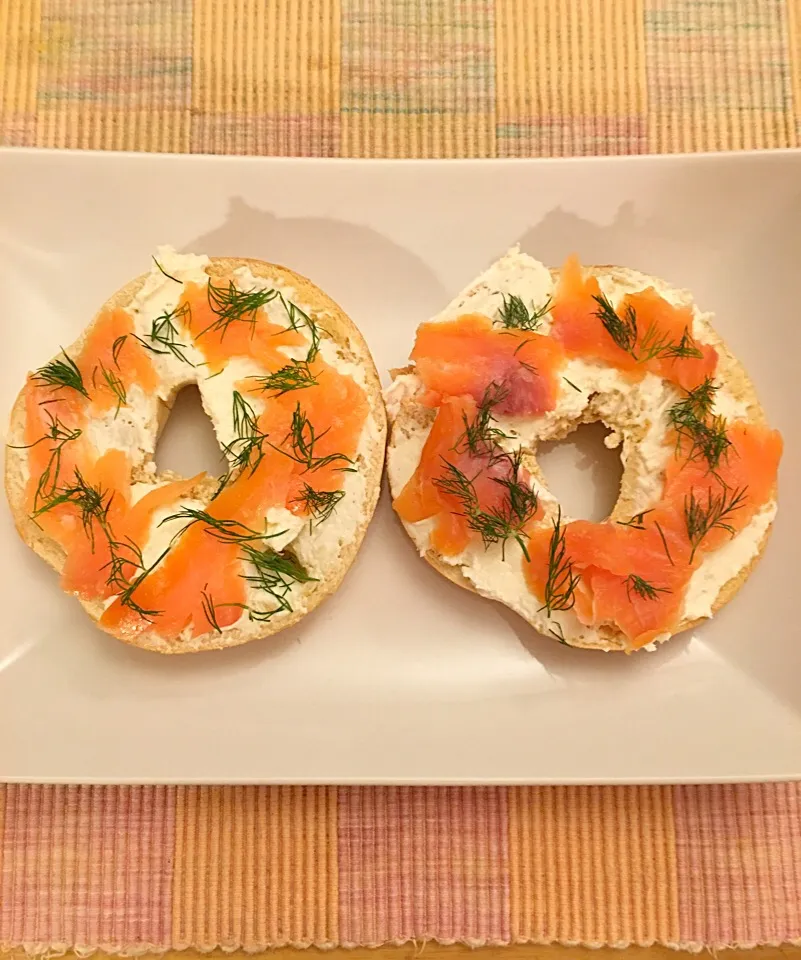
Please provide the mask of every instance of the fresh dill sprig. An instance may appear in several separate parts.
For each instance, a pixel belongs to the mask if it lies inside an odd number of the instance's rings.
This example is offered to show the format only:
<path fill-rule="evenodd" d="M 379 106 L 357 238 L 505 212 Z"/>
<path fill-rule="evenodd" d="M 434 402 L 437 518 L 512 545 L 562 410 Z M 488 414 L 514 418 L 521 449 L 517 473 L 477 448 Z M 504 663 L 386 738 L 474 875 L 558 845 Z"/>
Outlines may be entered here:
<path fill-rule="evenodd" d="M 301 505 L 305 512 L 316 521 L 317 526 L 329 518 L 345 494 L 343 490 L 325 491 L 316 490 L 305 482 L 301 491 L 291 502 Z"/>
<path fill-rule="evenodd" d="M 733 514 L 744 506 L 747 499 L 747 487 L 731 488 L 720 480 L 720 492 L 713 494 L 711 486 L 707 488 L 706 504 L 700 498 L 696 498 L 694 490 L 685 496 L 684 507 L 685 528 L 691 546 L 690 563 L 693 562 L 696 552 L 707 535 L 714 529 L 722 529 L 733 537 L 736 532 L 730 521 Z"/>
<path fill-rule="evenodd" d="M 715 394 L 719 388 L 708 376 L 698 387 L 686 392 L 684 397 L 671 407 L 668 412 L 668 421 L 676 433 L 676 454 L 682 454 L 685 444 L 689 444 L 688 460 L 705 460 L 711 471 L 716 471 L 732 443 L 727 436 L 727 421 L 721 416 L 711 417 Z"/>
<path fill-rule="evenodd" d="M 604 294 L 592 295 L 598 307 L 594 314 L 600 319 L 605 329 L 616 345 L 629 354 L 633 355 L 637 345 L 638 328 L 636 311 L 628 304 L 623 312 L 623 317 L 619 316 L 609 299 Z"/>
<path fill-rule="evenodd" d="M 119 370 L 119 356 L 127 340 L 127 334 L 123 334 L 115 339 L 112 345 L 112 358 L 115 365 Z"/>
<path fill-rule="evenodd" d="M 643 334 L 639 336 L 637 313 L 631 304 L 626 304 L 621 316 L 606 296 L 601 294 L 592 296 L 598 306 L 595 313 L 616 345 L 629 354 L 639 363 L 644 363 L 654 359 L 675 359 L 686 358 L 703 359 L 703 354 L 696 344 L 686 327 L 679 342 L 675 342 L 668 333 L 663 333 L 655 322 L 650 323 Z"/>
<path fill-rule="evenodd" d="M 132 597 L 140 585 L 144 581 L 169 553 L 169 545 L 148 568 L 144 568 L 140 552 L 137 566 L 141 568 L 135 578 L 131 580 L 117 597 L 121 605 L 127 607 L 139 615 L 142 619 L 151 620 L 164 612 L 158 609 L 145 609 Z"/>
<path fill-rule="evenodd" d="M 130 585 L 130 578 L 126 574 L 127 568 L 131 566 L 139 570 L 144 569 L 144 561 L 141 549 L 129 536 L 122 541 L 109 539 L 109 544 L 111 556 L 106 568 L 109 571 L 107 575 L 107 583 L 121 592 Z"/>
<path fill-rule="evenodd" d="M 673 426 L 678 427 L 688 422 L 703 421 L 710 415 L 714 405 L 715 395 L 720 388 L 711 377 L 706 377 L 698 386 L 691 390 L 686 391 L 684 397 L 670 408 L 669 417 Z"/>
<path fill-rule="evenodd" d="M 667 358 L 678 359 L 684 358 L 703 359 L 703 352 L 697 345 L 688 328 L 685 326 L 681 339 L 677 342 L 671 342 L 665 349 L 663 356 Z"/>
<path fill-rule="evenodd" d="M 636 514 L 627 521 L 617 521 L 618 525 L 630 527 L 634 529 L 643 530 L 645 529 L 644 518 L 649 514 L 653 512 L 653 507 L 652 509 L 646 510 Z"/>
<path fill-rule="evenodd" d="M 549 621 L 548 633 L 556 639 L 563 645 L 569 646 L 570 645 L 565 637 L 563 627 L 559 621 Z"/>
<path fill-rule="evenodd" d="M 260 429 L 257 417 L 253 408 L 238 391 L 233 391 L 232 411 L 234 439 L 223 447 L 228 463 L 228 469 L 221 478 L 215 496 L 219 494 L 237 474 L 248 468 L 253 474 L 261 462 L 266 452 L 264 447 L 268 440 L 267 434 Z"/>
<path fill-rule="evenodd" d="M 181 283 L 182 282 L 167 272 L 156 258 L 154 255 L 152 258 L 156 267 L 159 271 L 163 275 L 167 278 L 177 283 Z"/>
<path fill-rule="evenodd" d="M 317 385 L 318 381 L 310 367 L 309 358 L 302 360 L 293 359 L 287 364 L 268 376 L 262 377 L 254 377 L 260 390 L 269 394 L 272 398 L 276 398 L 288 392 Z"/>
<path fill-rule="evenodd" d="M 216 608 L 212 597 L 208 592 L 208 585 L 207 583 L 201 592 L 201 600 L 203 612 L 210 625 L 216 633 L 220 634 L 222 631 L 216 616 Z"/>
<path fill-rule="evenodd" d="M 191 308 L 188 302 L 184 302 L 173 308 L 164 312 L 152 320 L 150 331 L 147 335 L 147 339 L 134 335 L 137 340 L 148 350 L 159 355 L 172 355 L 182 362 L 195 366 L 186 356 L 185 351 L 189 348 L 180 340 L 180 330 L 176 324 L 178 320 L 185 321 L 191 317 Z"/>
<path fill-rule="evenodd" d="M 89 395 L 84 384 L 82 375 L 76 364 L 62 348 L 61 353 L 65 360 L 55 359 L 37 370 L 32 378 L 55 389 L 65 387 L 74 389 L 88 399 Z"/>
<path fill-rule="evenodd" d="M 277 605 L 272 610 L 256 610 L 249 608 L 250 619 L 266 622 L 281 611 L 292 612 L 292 607 L 288 597 L 292 588 L 299 583 L 317 582 L 317 578 L 312 577 L 294 556 L 288 552 L 276 552 L 268 548 L 260 549 L 251 544 L 244 544 L 242 548 L 242 558 L 253 566 L 253 572 L 241 575 L 246 582 L 256 589 L 269 595 Z"/>
<path fill-rule="evenodd" d="M 538 308 L 527 308 L 524 302 L 519 296 L 512 294 L 508 296 L 503 294 L 503 304 L 498 310 L 498 316 L 501 323 L 505 328 L 535 332 L 541 324 L 542 320 L 550 310 L 552 301 L 550 297 Z"/>
<path fill-rule="evenodd" d="M 221 340 L 232 323 L 239 321 L 255 325 L 258 311 L 268 303 L 280 296 L 279 291 L 275 289 L 240 291 L 230 279 L 226 285 L 217 286 L 210 280 L 208 284 L 208 304 L 217 318 L 196 335 L 195 340 L 199 339 L 209 332 L 219 332 Z"/>
<path fill-rule="evenodd" d="M 674 566 L 674 562 L 668 545 L 666 537 L 661 525 L 657 520 L 654 525 L 655 525 L 661 540 L 663 547 L 665 553 L 671 566 Z"/>
<path fill-rule="evenodd" d="M 463 413 L 464 433 L 459 437 L 454 445 L 453 450 L 466 449 L 472 456 L 493 456 L 500 441 L 509 437 L 500 428 L 493 426 L 495 421 L 491 410 L 508 397 L 509 389 L 505 384 L 493 381 L 487 387 L 472 420 L 468 420 L 467 416 Z"/>
<path fill-rule="evenodd" d="M 659 594 L 673 593 L 671 589 L 666 587 L 658 587 L 641 577 L 635 574 L 631 574 L 625 579 L 627 597 L 631 603 L 631 593 L 633 592 L 642 599 L 651 600 L 656 600 Z"/>
<path fill-rule="evenodd" d="M 669 335 L 661 331 L 655 322 L 651 322 L 636 344 L 636 353 L 631 351 L 636 360 L 641 363 L 654 359 L 667 356 L 669 351 L 674 345 Z M 627 310 L 631 310 L 633 316 L 637 316 L 632 308 L 628 305 Z"/>
<path fill-rule="evenodd" d="M 117 404 L 115 414 L 115 419 L 122 405 L 127 403 L 127 392 L 124 383 L 120 377 L 107 367 L 106 367 L 102 360 L 93 372 L 92 379 L 93 388 L 97 389 L 97 383 L 96 379 L 98 371 L 100 369 L 105 384 L 117 399 Z"/>
<path fill-rule="evenodd" d="M 71 482 L 62 488 L 57 488 L 47 502 L 34 511 L 33 518 L 65 504 L 69 504 L 79 509 L 82 526 L 94 553 L 96 542 L 96 527 L 105 538 L 108 545 L 110 558 L 104 569 L 108 570 L 106 582 L 117 591 L 121 605 L 126 606 L 143 618 L 150 620 L 163 611 L 145 609 L 133 599 L 133 593 L 144 580 L 168 553 L 169 547 L 146 569 L 141 550 L 135 542 L 128 537 L 121 541 L 115 537 L 109 521 L 109 513 L 114 497 L 114 493 L 107 494 L 99 485 L 88 484 L 77 467 Z M 139 572 L 132 581 L 127 573 L 128 566 Z"/>
<path fill-rule="evenodd" d="M 443 458 L 444 473 L 432 481 L 442 492 L 458 501 L 461 515 L 465 517 L 469 529 L 479 534 L 486 549 L 493 543 L 500 543 L 504 552 L 507 540 L 514 539 L 520 547 L 525 557 L 529 559 L 526 543 L 527 535 L 523 527 L 536 515 L 538 507 L 538 497 L 536 492 L 520 479 L 521 450 L 513 457 L 509 456 L 510 474 L 507 478 L 495 477 L 493 481 L 505 488 L 506 494 L 500 504 L 488 510 L 482 509 L 474 482 L 475 478 L 471 479 L 453 463 Z"/>
<path fill-rule="evenodd" d="M 315 452 L 317 444 L 330 432 L 330 427 L 318 434 L 315 427 L 302 410 L 298 402 L 293 413 L 290 430 L 283 442 L 282 446 L 271 445 L 276 450 L 305 467 L 305 472 L 314 472 L 333 463 L 344 464 L 336 469 L 351 473 L 354 469 L 354 460 L 341 453 L 334 453 L 319 457 Z M 290 443 L 290 449 L 284 448 L 286 443 Z"/>
<path fill-rule="evenodd" d="M 39 478 L 33 501 L 35 511 L 43 500 L 49 499 L 54 496 L 60 472 L 62 451 L 65 444 L 79 438 L 83 432 L 80 428 L 68 429 L 53 412 L 48 411 L 47 416 L 50 423 L 45 434 L 33 443 L 22 445 L 8 445 L 13 449 L 29 449 L 49 440 L 51 443 L 50 456 L 44 470 Z"/>
<path fill-rule="evenodd" d="M 545 588 L 544 605 L 539 609 L 545 609 L 549 618 L 554 610 L 566 611 L 572 609 L 575 603 L 575 593 L 580 581 L 580 575 L 574 573 L 572 560 L 567 556 L 565 530 L 561 523 L 561 508 L 559 508 L 556 518 L 553 522 L 553 530 L 550 538 L 548 558 L 548 570 Z"/>
<path fill-rule="evenodd" d="M 304 328 L 308 331 L 311 343 L 305 361 L 308 365 L 315 360 L 318 354 L 321 339 L 319 329 L 315 321 L 304 311 L 294 303 L 279 293 L 281 301 L 286 313 L 290 330 L 299 331 Z"/>
<path fill-rule="evenodd" d="M 35 518 L 61 505 L 68 504 L 75 506 L 79 510 L 82 526 L 94 549 L 95 537 L 94 525 L 96 521 L 104 531 L 107 527 L 107 519 L 114 493 L 107 495 L 99 485 L 94 485 L 86 481 L 77 467 L 72 480 L 67 486 L 54 490 L 53 495 L 42 505 L 34 510 L 33 517 Z"/>
<path fill-rule="evenodd" d="M 178 540 L 194 523 L 202 523 L 206 528 L 206 533 L 220 542 L 242 544 L 270 539 L 276 537 L 281 536 L 287 531 L 281 531 L 270 534 L 254 530 L 239 521 L 232 519 L 224 519 L 215 517 L 204 510 L 183 506 L 175 513 L 168 516 L 161 520 L 159 525 L 172 521 L 185 519 L 189 521 L 175 536 L 172 540 Z"/>

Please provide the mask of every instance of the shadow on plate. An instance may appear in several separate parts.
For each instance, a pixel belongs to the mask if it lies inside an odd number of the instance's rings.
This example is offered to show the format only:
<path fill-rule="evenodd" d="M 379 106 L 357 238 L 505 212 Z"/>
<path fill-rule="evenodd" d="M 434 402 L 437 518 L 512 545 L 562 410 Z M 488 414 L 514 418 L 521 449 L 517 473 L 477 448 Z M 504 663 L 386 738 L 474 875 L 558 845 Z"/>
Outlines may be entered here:
<path fill-rule="evenodd" d="M 426 308 L 432 313 L 447 301 L 448 293 L 424 261 L 408 250 L 369 227 L 331 218 L 283 218 L 251 206 L 240 196 L 230 200 L 227 218 L 220 226 L 187 244 L 186 249 L 211 255 L 252 257 L 282 264 L 307 276 L 340 303 L 351 316 L 370 342 L 370 329 L 380 329 L 387 366 L 401 366 L 406 362 L 416 326 L 430 314 L 420 315 L 420 308 L 411 308 L 411 303 L 431 305 Z"/>

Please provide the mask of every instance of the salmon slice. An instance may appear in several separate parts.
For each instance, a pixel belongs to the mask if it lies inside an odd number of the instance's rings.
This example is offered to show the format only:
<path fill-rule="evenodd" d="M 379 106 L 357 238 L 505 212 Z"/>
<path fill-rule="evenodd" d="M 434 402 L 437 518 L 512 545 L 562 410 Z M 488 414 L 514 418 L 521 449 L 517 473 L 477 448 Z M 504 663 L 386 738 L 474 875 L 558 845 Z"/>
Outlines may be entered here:
<path fill-rule="evenodd" d="M 91 407 L 94 412 L 101 413 L 125 403 L 128 390 L 136 383 L 147 394 L 155 393 L 159 382 L 155 369 L 147 351 L 133 335 L 134 327 L 132 316 L 122 308 L 104 310 L 95 321 L 79 355 L 76 360 L 91 399 Z"/>
<path fill-rule="evenodd" d="M 454 487 L 442 485 L 454 479 L 453 467 L 470 482 L 476 508 L 489 515 L 507 516 L 510 504 L 508 483 L 516 477 L 511 457 L 488 452 L 475 453 L 466 448 L 463 439 L 466 427 L 476 416 L 477 404 L 470 396 L 446 398 L 439 408 L 415 472 L 394 502 L 394 508 L 401 518 L 411 523 L 433 518 L 437 520 L 431 535 L 431 547 L 444 556 L 455 556 L 462 552 L 477 532 L 469 517 L 465 499 L 450 491 Z M 516 476 L 521 483 L 530 484 L 530 476 L 521 468 Z"/>
<path fill-rule="evenodd" d="M 689 579 L 705 557 L 743 529 L 774 492 L 783 443 L 779 432 L 737 420 L 726 432 L 731 445 L 714 473 L 705 461 L 688 459 L 687 455 L 675 457 L 668 466 L 663 497 L 655 507 L 626 523 L 574 521 L 563 526 L 565 557 L 581 580 L 574 593 L 575 613 L 585 625 L 616 624 L 626 635 L 634 648 L 643 646 L 662 633 L 674 631 L 680 622 L 683 599 Z M 542 527 L 530 531 L 529 554 L 532 560 L 523 567 L 531 590 L 544 600 L 547 593 L 552 528 Z"/>
<path fill-rule="evenodd" d="M 121 585 L 131 582 L 140 572 L 141 551 L 147 539 L 154 513 L 161 508 L 178 502 L 204 477 L 202 473 L 190 479 L 170 482 L 155 488 L 131 506 L 129 498 L 130 474 L 127 458 L 115 456 L 112 462 L 107 461 L 108 453 L 96 466 L 93 479 L 104 492 L 109 504 L 106 529 L 101 529 L 95 521 L 92 527 L 92 536 L 88 537 L 83 530 L 75 531 L 62 575 L 62 586 L 65 591 L 77 594 L 86 599 L 107 598 L 120 591 Z M 117 577 L 112 567 L 112 552 L 119 562 Z M 109 454 L 120 454 L 118 450 Z"/>
<path fill-rule="evenodd" d="M 437 406 L 444 397 L 469 396 L 479 402 L 491 384 L 503 384 L 507 396 L 495 407 L 499 413 L 523 416 L 535 415 L 555 408 L 559 391 L 558 372 L 564 361 L 564 352 L 558 340 L 531 332 L 494 327 L 489 317 L 471 313 L 452 321 L 423 323 L 418 328 L 415 345 L 410 356 L 416 365 L 416 371 L 429 391 L 425 401 L 432 406 Z"/>
<path fill-rule="evenodd" d="M 223 316 L 224 306 L 214 299 L 214 290 L 224 291 L 228 289 L 229 280 L 215 280 L 211 286 L 187 283 L 177 311 L 206 360 L 211 374 L 219 372 L 230 358 L 237 356 L 251 357 L 269 372 L 274 372 L 289 363 L 288 357 L 277 348 L 303 346 L 308 342 L 302 331 L 270 323 L 264 310 L 259 307 L 251 313 L 229 321 Z"/>
<path fill-rule="evenodd" d="M 292 470 L 286 500 L 289 509 L 299 515 L 308 513 L 308 500 L 302 497 L 307 485 L 319 492 L 329 493 L 340 489 L 347 471 L 357 454 L 360 436 L 369 412 L 368 400 L 364 389 L 349 376 L 342 374 L 318 356 L 309 366 L 315 385 L 269 398 L 259 421 L 260 429 L 270 437 L 270 441 L 281 448 L 292 465 Z"/>
<path fill-rule="evenodd" d="M 597 278 L 584 275 L 578 259 L 572 255 L 563 266 L 551 311 L 553 319 L 551 334 L 562 344 L 567 355 L 609 364 L 626 373 L 633 379 L 640 379 L 649 371 L 688 390 L 694 388 L 715 371 L 718 357 L 715 348 L 696 341 L 692 335 L 693 314 L 691 307 L 674 307 L 651 288 L 627 296 L 612 314 L 623 325 L 618 342 L 606 329 L 599 313 L 601 292 Z M 628 338 L 626 349 L 619 344 Z M 630 325 L 631 316 L 635 318 L 634 326 Z"/>
<path fill-rule="evenodd" d="M 156 628 L 166 636 L 178 634 L 191 624 L 193 637 L 208 632 L 212 627 L 208 613 L 208 601 L 212 602 L 217 613 L 216 620 L 220 628 L 239 620 L 246 597 L 242 553 L 238 543 L 223 543 L 213 535 L 213 528 L 203 521 L 191 522 L 188 518 L 186 528 L 163 559 L 141 582 L 130 597 L 140 610 L 151 611 L 149 619 L 143 618 L 135 608 L 116 599 L 103 614 L 101 624 L 135 634 L 147 628 L 152 620 Z M 256 531 L 264 528 L 263 514 L 272 506 L 283 505 L 291 473 L 291 462 L 279 452 L 268 448 L 255 470 L 246 469 L 221 492 L 205 509 L 211 518 L 225 521 L 236 520 L 243 526 L 235 528 L 237 533 L 246 533 L 246 528 Z"/>

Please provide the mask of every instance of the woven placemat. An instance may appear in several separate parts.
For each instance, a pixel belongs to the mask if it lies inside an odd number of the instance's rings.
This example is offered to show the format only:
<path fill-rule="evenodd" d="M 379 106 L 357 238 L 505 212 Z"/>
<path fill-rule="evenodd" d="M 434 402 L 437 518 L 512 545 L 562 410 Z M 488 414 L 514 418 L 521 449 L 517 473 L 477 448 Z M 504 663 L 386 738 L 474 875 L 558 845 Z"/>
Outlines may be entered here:
<path fill-rule="evenodd" d="M 72 947 L 136 953 L 147 949 L 362 944 L 430 938 L 473 943 L 544 942 L 716 946 L 801 941 L 801 790 L 793 785 L 633 788 L 345 788 L 0 787 L 0 944 L 40 951 Z M 329 156 L 508 156 L 634 153 L 796 146 L 801 118 L 801 0 L 168 0 L 0 0 L 0 143 L 29 146 Z"/>

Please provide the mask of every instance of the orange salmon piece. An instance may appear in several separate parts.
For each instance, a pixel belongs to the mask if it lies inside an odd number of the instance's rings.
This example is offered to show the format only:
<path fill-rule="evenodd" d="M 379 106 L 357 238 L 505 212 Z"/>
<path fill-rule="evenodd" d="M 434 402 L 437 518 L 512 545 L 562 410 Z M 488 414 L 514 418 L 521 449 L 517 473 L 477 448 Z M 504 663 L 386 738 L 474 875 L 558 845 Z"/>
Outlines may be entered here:
<path fill-rule="evenodd" d="M 209 289 L 207 285 L 187 283 L 178 309 L 184 308 L 183 321 L 207 361 L 211 375 L 219 372 L 228 360 L 236 356 L 251 357 L 269 372 L 274 372 L 289 363 L 289 358 L 276 348 L 303 346 L 307 341 L 301 330 L 293 330 L 270 322 L 264 310 L 260 307 L 254 312 L 226 323 L 214 309 L 209 299 Z M 227 281 L 219 281 L 220 287 L 227 287 Z"/>
<path fill-rule="evenodd" d="M 447 463 L 457 467 L 472 484 L 478 506 L 482 511 L 503 513 L 508 504 L 508 491 L 502 481 L 512 479 L 512 468 L 508 458 L 492 459 L 485 455 L 477 456 L 462 448 L 460 440 L 465 430 L 465 421 L 470 422 L 476 414 L 477 405 L 470 396 L 445 399 L 439 408 L 415 472 L 394 502 L 394 507 L 399 516 L 410 523 L 437 517 L 431 536 L 431 543 L 435 550 L 446 556 L 453 556 L 462 552 L 476 533 L 470 527 L 463 502 L 451 492 L 442 489 L 438 482 L 449 476 Z M 522 469 L 518 479 L 528 483 L 530 478 Z"/>
<path fill-rule="evenodd" d="M 572 255 L 563 266 L 551 311 L 553 319 L 551 335 L 560 341 L 569 356 L 599 361 L 625 372 L 634 379 L 640 379 L 649 371 L 689 390 L 694 388 L 715 371 L 718 358 L 717 352 L 713 347 L 699 343 L 692 336 L 692 309 L 688 307 L 674 307 L 651 288 L 626 296 L 616 310 L 618 317 L 625 318 L 629 307 L 636 317 L 636 336 L 630 352 L 618 345 L 606 329 L 598 313 L 600 305 L 594 298 L 602 296 L 597 277 L 584 276 L 579 260 Z M 669 356 L 670 349 L 680 345 L 685 353 L 700 354 L 700 356 Z"/>
<path fill-rule="evenodd" d="M 564 352 L 558 340 L 531 332 L 494 327 L 489 317 L 470 313 L 452 321 L 423 323 L 418 328 L 415 345 L 410 356 L 416 365 L 416 371 L 429 391 L 426 401 L 430 406 L 437 406 L 444 397 L 469 396 L 480 402 L 490 384 L 503 384 L 508 394 L 496 407 L 498 413 L 523 416 L 533 415 L 555 409 L 559 387 L 557 374 L 564 362 Z"/>
<path fill-rule="evenodd" d="M 136 550 L 126 544 L 142 549 L 148 535 L 151 521 L 156 510 L 176 502 L 187 493 L 205 475 L 201 474 L 189 479 L 174 481 L 155 488 L 131 506 L 129 499 L 129 471 L 123 475 L 121 463 L 107 464 L 102 459 L 97 463 L 98 482 L 103 490 L 111 488 L 114 495 L 108 512 L 108 528 L 117 544 L 116 553 L 123 558 L 130 558 L 130 563 L 123 564 L 119 576 L 129 583 L 139 572 Z M 119 586 L 109 582 L 111 555 L 107 534 L 95 524 L 93 529 L 94 541 L 79 530 L 71 546 L 62 575 L 62 586 L 65 591 L 75 593 L 85 598 L 106 598 L 119 591 Z M 116 478 L 110 475 L 115 468 L 120 471 Z"/>
<path fill-rule="evenodd" d="M 673 459 L 668 466 L 662 508 L 672 507 L 675 527 L 683 528 L 686 537 L 685 508 L 692 499 L 703 508 L 708 508 L 711 496 L 713 502 L 725 495 L 729 501 L 741 490 L 743 494 L 737 507 L 723 519 L 736 533 L 744 528 L 758 511 L 770 498 L 777 482 L 778 468 L 783 449 L 783 441 L 780 433 L 763 425 L 750 424 L 745 421 L 735 421 L 727 428 L 727 436 L 731 443 L 714 474 L 710 471 L 706 462 L 702 460 Z M 710 530 L 701 543 L 701 552 L 715 550 L 731 537 L 731 532 L 719 526 Z"/>
<path fill-rule="evenodd" d="M 242 579 L 243 565 L 239 544 L 222 543 L 211 535 L 203 522 L 194 522 L 180 537 L 160 564 L 145 578 L 132 594 L 132 599 L 144 610 L 160 612 L 152 618 L 157 629 L 166 635 L 177 634 L 191 624 L 193 637 L 212 630 L 203 594 L 214 603 L 218 623 L 222 627 L 236 621 L 242 614 L 241 604 L 245 602 L 245 583 Z M 280 453 L 269 449 L 255 471 L 245 470 L 205 508 L 215 519 L 236 520 L 252 529 L 263 529 L 263 515 L 269 507 L 284 504 L 291 473 L 291 461 Z M 150 624 L 136 612 L 116 599 L 106 610 L 101 623 L 138 634 Z"/>
<path fill-rule="evenodd" d="M 104 509 L 104 522 L 92 516 L 86 525 L 81 520 L 78 508 L 68 504 L 55 508 L 53 512 L 70 511 L 78 521 L 73 527 L 69 543 L 65 545 L 67 556 L 61 579 L 62 588 L 67 592 L 76 593 L 87 599 L 110 596 L 114 591 L 107 583 L 111 553 L 108 533 L 116 537 L 122 529 L 130 503 L 130 460 L 122 450 L 110 449 L 94 463 L 90 462 L 82 465 L 81 474 L 86 484 L 101 493 Z"/>
<path fill-rule="evenodd" d="M 26 504 L 28 513 L 32 514 L 52 497 L 58 488 L 71 481 L 78 466 L 91 460 L 94 454 L 85 436 L 87 401 L 82 395 L 68 388 L 54 389 L 36 382 L 29 376 L 25 388 L 25 422 L 24 441 L 27 446 L 29 474 L 26 487 Z M 74 512 L 56 509 L 38 515 L 37 521 L 44 531 L 66 549 L 76 522 Z"/>
<path fill-rule="evenodd" d="M 112 409 L 125 402 L 123 398 L 128 390 L 136 383 L 146 394 L 155 392 L 160 382 L 147 351 L 133 335 L 134 327 L 132 317 L 122 307 L 103 311 L 96 320 L 80 354 L 75 361 L 81 372 L 86 388 L 90 395 L 92 409 L 99 413 Z"/>

